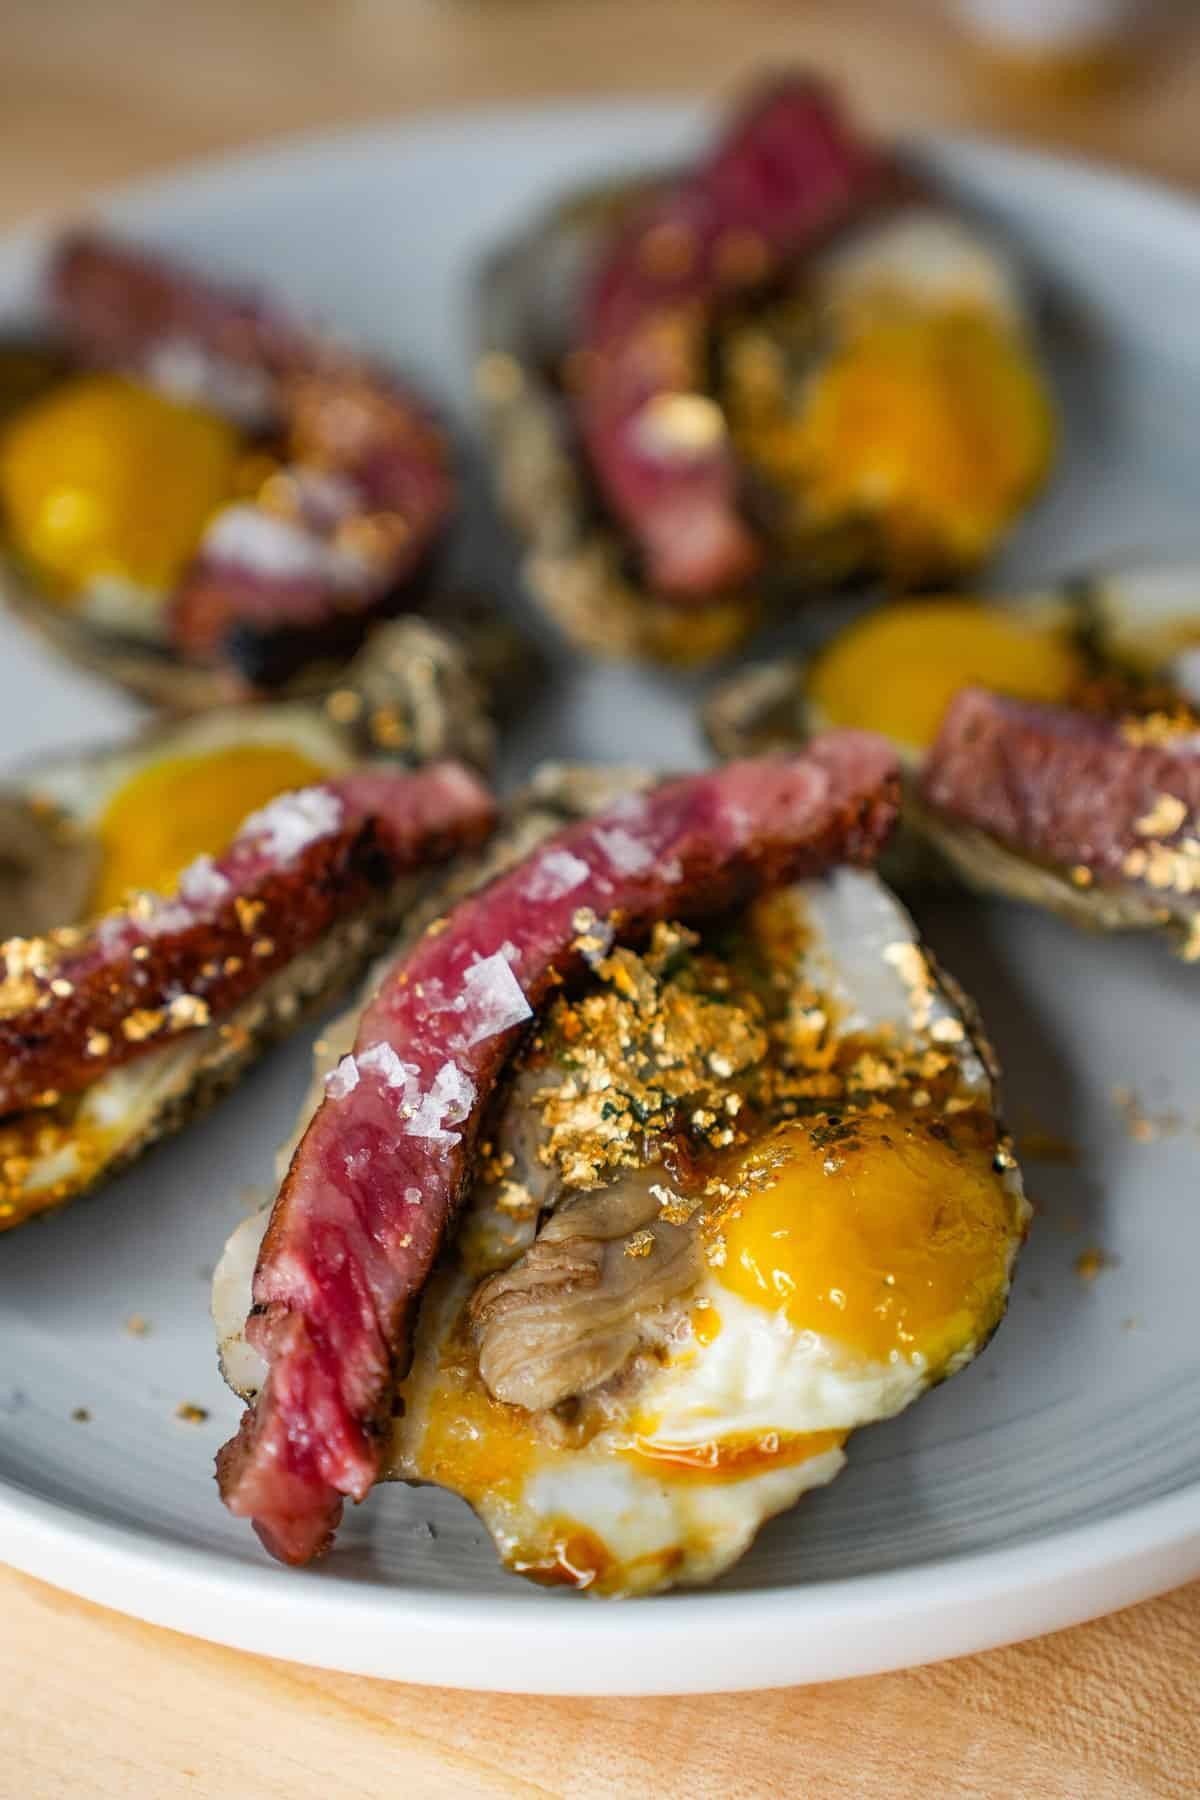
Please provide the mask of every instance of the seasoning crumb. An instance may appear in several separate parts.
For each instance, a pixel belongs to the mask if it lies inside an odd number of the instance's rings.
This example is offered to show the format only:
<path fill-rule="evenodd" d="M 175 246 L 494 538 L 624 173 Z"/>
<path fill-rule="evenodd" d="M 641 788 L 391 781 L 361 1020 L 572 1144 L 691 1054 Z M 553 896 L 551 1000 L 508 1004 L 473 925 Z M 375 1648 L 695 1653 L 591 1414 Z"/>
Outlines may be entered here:
<path fill-rule="evenodd" d="M 83 1423 L 91 1422 L 92 1415 L 89 1409 L 83 1406 L 79 1406 L 72 1410 L 71 1417 L 74 1422 Z"/>
<path fill-rule="evenodd" d="M 1075 1273 L 1083 1281 L 1091 1283 L 1103 1271 L 1118 1265 L 1119 1259 L 1110 1255 L 1098 1246 L 1091 1246 L 1080 1253 L 1074 1264 Z"/>
<path fill-rule="evenodd" d="M 141 1338 L 147 1336 L 151 1329 L 149 1320 L 139 1313 L 135 1313 L 128 1316 L 125 1322 L 125 1329 L 130 1335 Z"/>
<path fill-rule="evenodd" d="M 1140 1329 L 1140 1320 L 1135 1316 L 1132 1315 L 1125 1318 L 1122 1322 L 1122 1327 L 1125 1331 L 1130 1332 Z"/>
<path fill-rule="evenodd" d="M 207 1421 L 209 1417 L 208 1409 L 190 1402 L 184 1401 L 177 1406 L 175 1414 L 176 1418 L 182 1421 L 193 1424 L 201 1424 Z"/>

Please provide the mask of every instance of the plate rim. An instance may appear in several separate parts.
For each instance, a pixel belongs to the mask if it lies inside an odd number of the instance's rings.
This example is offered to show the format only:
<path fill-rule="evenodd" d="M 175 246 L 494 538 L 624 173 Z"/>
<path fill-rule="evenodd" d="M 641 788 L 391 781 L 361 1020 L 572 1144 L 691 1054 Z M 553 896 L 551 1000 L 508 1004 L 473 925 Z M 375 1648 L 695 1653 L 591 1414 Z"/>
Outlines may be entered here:
<path fill-rule="evenodd" d="M 31 1492 L 0 1477 L 0 1549 L 4 1561 L 22 1573 L 149 1623 L 243 1650 L 347 1672 L 480 1691 L 599 1696 L 727 1692 L 867 1675 L 989 1649 L 1110 1613 L 1200 1575 L 1200 1479 L 1096 1522 L 1055 1528 L 1014 1544 L 912 1563 L 903 1568 L 773 1589 L 681 1591 L 637 1606 L 635 1631 L 625 1607 L 529 1592 L 466 1594 L 430 1587 L 396 1588 L 244 1562 L 213 1546 L 186 1545 Z M 711 104 L 677 95 L 651 94 L 437 107 L 330 129 L 304 130 L 180 160 L 87 196 L 82 204 L 42 210 L 0 233 L 0 260 L 29 255 L 70 217 L 120 215 L 163 204 L 171 195 L 337 152 L 358 155 L 373 145 L 434 147 L 468 128 L 551 131 L 580 119 L 671 122 L 683 130 L 711 115 Z M 960 163 L 1068 178 L 1120 207 L 1124 219 L 1160 244 L 1165 230 L 1183 231 L 1176 250 L 1200 269 L 1200 200 L 1171 184 L 1075 154 L 1063 154 L 982 134 L 925 132 L 902 136 L 906 148 L 949 154 Z M 466 1673 L 456 1666 L 470 1638 Z"/>

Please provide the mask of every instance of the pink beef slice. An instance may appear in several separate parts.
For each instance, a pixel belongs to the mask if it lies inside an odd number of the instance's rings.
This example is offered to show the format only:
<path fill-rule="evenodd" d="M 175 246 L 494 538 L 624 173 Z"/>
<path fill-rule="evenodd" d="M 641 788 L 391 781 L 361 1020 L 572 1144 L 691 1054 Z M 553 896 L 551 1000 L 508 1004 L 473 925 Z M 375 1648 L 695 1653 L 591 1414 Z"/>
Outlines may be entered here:
<path fill-rule="evenodd" d="M 640 554 L 648 584 L 666 598 L 689 604 L 711 599 L 754 574 L 763 548 L 739 506 L 739 473 L 723 434 L 678 439 L 656 429 L 655 402 L 672 395 L 696 395 L 704 389 L 707 334 L 716 306 L 770 280 L 887 192 L 897 177 L 888 162 L 857 139 L 827 92 L 813 81 L 796 79 L 770 88 L 737 120 L 708 161 L 638 211 L 610 244 L 586 300 L 581 337 L 583 380 L 577 408 L 582 439 L 602 496 Z"/>
<path fill-rule="evenodd" d="M 395 768 L 366 769 L 282 796 L 248 818 L 220 858 L 201 857 L 184 870 L 174 895 L 138 898 L 129 909 L 105 914 L 80 941 L 23 978 L 33 992 L 0 1018 L 0 1116 L 44 1103 L 46 1094 L 78 1093 L 111 1069 L 158 1049 L 176 1036 L 222 1019 L 342 920 L 363 910 L 405 875 L 438 864 L 485 838 L 495 821 L 494 803 L 486 787 L 462 765 L 443 761 L 411 774 Z M 29 961 L 29 943 L 19 940 L 0 948 L 0 978 L 11 977 L 13 956 Z M 124 1029 L 136 1018 L 137 1033 Z"/>
<path fill-rule="evenodd" d="M 981 830 L 1043 862 L 1065 869 L 1080 866 L 1104 884 L 1144 888 L 1148 898 L 1178 909 L 1198 904 L 1194 889 L 1143 880 L 1137 855 L 1158 844 L 1170 850 L 1196 834 L 1200 808 L 1200 731 L 1161 745 L 1130 740 L 1120 721 L 1055 706 L 1017 701 L 977 687 L 961 691 L 949 708 L 923 771 L 922 796 L 932 811 Z M 1164 795 L 1184 809 L 1172 830 L 1154 830 L 1153 821 Z"/>
<path fill-rule="evenodd" d="M 247 1336 L 269 1364 L 265 1384 L 217 1461 L 222 1495 L 233 1512 L 251 1518 L 266 1547 L 285 1562 L 304 1563 L 330 1544 L 346 1495 L 361 1501 L 379 1474 L 395 1378 L 403 1370 L 413 1309 L 468 1179 L 478 1124 L 506 1061 L 547 992 L 614 940 L 637 940 L 657 919 L 699 919 L 770 886 L 846 861 L 870 864 L 894 823 L 900 784 L 892 751 L 874 736 L 846 731 L 818 738 L 801 754 L 747 761 L 669 783 L 558 834 L 511 871 L 463 902 L 394 968 L 362 1015 L 353 1052 L 334 1073 L 279 1192 L 257 1267 Z"/>

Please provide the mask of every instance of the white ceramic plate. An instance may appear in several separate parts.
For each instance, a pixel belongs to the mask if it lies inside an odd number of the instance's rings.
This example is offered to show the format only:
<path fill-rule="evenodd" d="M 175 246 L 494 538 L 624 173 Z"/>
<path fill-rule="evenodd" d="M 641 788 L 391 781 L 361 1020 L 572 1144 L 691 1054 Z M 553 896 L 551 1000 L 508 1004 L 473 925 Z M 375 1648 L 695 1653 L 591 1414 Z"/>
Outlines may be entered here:
<path fill-rule="evenodd" d="M 936 947 L 980 1001 L 1007 1068 L 1009 1110 L 1081 1145 L 1080 1164 L 1028 1168 L 1040 1212 L 1005 1327 L 983 1359 L 896 1422 L 857 1435 L 844 1477 L 765 1530 L 746 1561 L 712 1591 L 621 1606 L 535 1590 L 499 1571 L 481 1529 L 461 1503 L 432 1491 L 381 1489 L 348 1520 L 325 1566 L 298 1574 L 275 1567 L 217 1501 L 211 1457 L 238 1415 L 216 1372 L 207 1309 L 210 1266 L 291 1122 L 306 1078 L 306 1046 L 282 1051 L 202 1127 L 160 1150 L 101 1197 L 0 1241 L 0 1553 L 15 1565 L 102 1603 L 241 1647 L 377 1675 L 470 1687 L 584 1693 L 729 1689 L 846 1676 L 980 1649 L 1117 1608 L 1200 1572 L 1200 1340 L 1192 1273 L 1200 1264 L 1200 1060 L 1196 1055 L 1200 970 L 1178 966 L 1151 942 L 1090 941 L 1035 913 L 965 902 L 940 905 L 925 920 Z M 288 146 L 130 190 L 103 209 L 115 223 L 222 272 L 260 278 L 408 363 L 467 420 L 471 276 L 478 255 L 569 180 L 680 152 L 703 125 L 680 107 L 604 106 L 470 115 Z M 1048 277 L 1055 370 L 1068 423 L 1063 472 L 998 575 L 1037 577 L 1115 550 L 1200 544 L 1200 213 L 1181 200 L 1102 174 L 1007 149 L 942 141 L 924 149 L 939 174 L 1007 224 Z M 514 769 L 545 753 L 692 763 L 702 756 L 691 713 L 696 684 L 582 665 L 560 655 L 510 751 Z M 0 622 L 0 752 L 11 755 L 124 723 L 124 704 L 63 669 Z M 462 558 L 468 570 L 510 582 L 511 557 L 479 501 Z M 26 237 L 0 248 L 0 307 L 18 311 L 29 291 L 38 243 Z M 1113 1104 L 1114 1087 L 1134 1086 L 1150 1111 L 1177 1110 L 1179 1129 L 1134 1142 Z M 1073 1266 L 1089 1244 L 1119 1260 L 1086 1285 Z M 184 1399 L 210 1409 L 203 1426 L 175 1418 Z M 146 1338 L 124 1330 L 134 1312 L 151 1321 Z"/>

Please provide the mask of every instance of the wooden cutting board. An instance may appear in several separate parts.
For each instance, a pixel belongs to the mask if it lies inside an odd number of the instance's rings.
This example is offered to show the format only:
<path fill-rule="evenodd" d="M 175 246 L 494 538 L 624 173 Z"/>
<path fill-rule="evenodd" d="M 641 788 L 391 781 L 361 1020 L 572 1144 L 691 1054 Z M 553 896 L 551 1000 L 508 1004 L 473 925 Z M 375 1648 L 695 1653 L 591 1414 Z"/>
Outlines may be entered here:
<path fill-rule="evenodd" d="M 476 1696 L 335 1676 L 233 1653 L 131 1622 L 0 1569 L 0 1800 L 111 1797 L 327 1800 L 380 1795 L 541 1795 L 780 1796 L 838 1800 L 1136 1800 L 1200 1795 L 1200 1584 L 1096 1624 L 979 1658 L 825 1688 L 674 1700 L 578 1701 Z M 999 80 L 951 38 L 936 6 L 890 0 L 406 0 L 104 0 L 6 0 L 0 36 L 5 156 L 0 161 L 0 226 L 48 208 L 78 208 L 97 188 L 166 163 L 291 131 L 444 104 L 555 93 L 729 89 L 761 66 L 810 59 L 854 90 L 856 108 L 882 127 L 966 126 L 1117 160 L 1166 178 L 1200 186 L 1200 25 L 1168 41 L 1129 82 L 1067 103 L 1036 81 Z"/>

